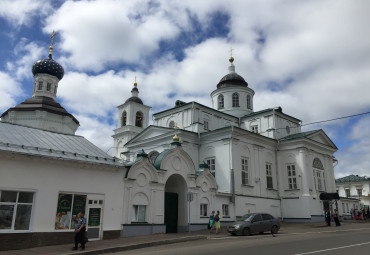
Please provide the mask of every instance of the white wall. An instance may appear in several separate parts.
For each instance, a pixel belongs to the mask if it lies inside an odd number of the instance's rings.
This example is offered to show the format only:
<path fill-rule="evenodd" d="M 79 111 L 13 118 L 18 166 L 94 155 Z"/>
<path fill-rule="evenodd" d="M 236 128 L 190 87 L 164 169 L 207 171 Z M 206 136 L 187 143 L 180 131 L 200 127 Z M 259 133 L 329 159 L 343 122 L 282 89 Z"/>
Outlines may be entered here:
<path fill-rule="evenodd" d="M 104 195 L 103 220 L 103 230 L 120 230 L 122 221 L 123 197 L 123 184 L 124 170 L 116 168 L 108 168 L 101 166 L 89 164 L 81 164 L 59 160 L 27 156 L 18 156 L 14 155 L 5 157 L 0 155 L 0 189 L 20 191 L 24 190 L 35 192 L 33 208 L 32 207 L 31 231 L 36 232 L 46 232 L 55 231 L 55 222 L 57 207 L 59 193 L 77 193 L 91 195 L 97 194 Z"/>

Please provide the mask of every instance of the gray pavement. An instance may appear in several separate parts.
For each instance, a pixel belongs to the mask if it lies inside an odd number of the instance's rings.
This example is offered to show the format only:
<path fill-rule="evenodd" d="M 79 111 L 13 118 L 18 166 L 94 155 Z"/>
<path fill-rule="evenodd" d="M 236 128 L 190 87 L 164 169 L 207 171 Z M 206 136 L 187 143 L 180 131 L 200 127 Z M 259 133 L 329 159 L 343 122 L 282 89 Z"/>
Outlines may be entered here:
<path fill-rule="evenodd" d="M 158 234 L 143 236 L 122 238 L 107 240 L 92 241 L 87 243 L 85 251 L 72 251 L 73 244 L 73 240 L 71 240 L 71 244 L 64 245 L 48 246 L 26 249 L 18 250 L 0 251 L 0 255 L 58 255 L 81 254 L 100 254 L 117 252 L 137 249 L 155 246 L 175 243 L 186 242 L 203 239 L 215 239 L 224 237 L 229 235 L 226 230 L 227 229 L 223 227 L 220 234 L 211 234 L 206 230 L 182 233 L 168 234 Z M 336 228 L 334 223 L 331 227 L 327 227 L 324 222 L 316 223 L 289 223 L 283 222 L 279 233 L 283 234 L 312 232 L 315 231 L 332 230 Z M 370 222 L 346 221 L 342 223 L 341 229 L 370 228 Z"/>

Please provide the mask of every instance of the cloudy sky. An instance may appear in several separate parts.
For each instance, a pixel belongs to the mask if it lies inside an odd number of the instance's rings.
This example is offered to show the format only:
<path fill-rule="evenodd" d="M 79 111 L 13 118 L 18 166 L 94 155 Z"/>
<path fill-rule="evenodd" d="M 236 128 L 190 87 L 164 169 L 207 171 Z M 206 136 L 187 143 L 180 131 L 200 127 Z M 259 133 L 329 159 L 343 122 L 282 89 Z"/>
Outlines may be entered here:
<path fill-rule="evenodd" d="M 370 1 L 364 0 L 351 1 L 331 0 L 292 1 L 202 0 L 177 1 L 145 0 L 48 1 L 24 0 L 0 0 L 0 113 L 32 96 L 33 80 L 31 68 L 34 61 L 47 57 L 51 32 L 55 30 L 53 58 L 65 67 L 65 75 L 59 84 L 57 100 L 81 122 L 78 132 L 110 154 L 113 141 L 111 136 L 117 125 L 116 107 L 132 96 L 130 92 L 136 76 L 141 99 L 152 108 L 151 113 L 172 107 L 176 100 L 195 101 L 211 107 L 210 94 L 220 79 L 227 73 L 229 51 L 232 46 L 236 72 L 244 77 L 251 88 L 255 90 L 254 111 L 280 106 L 285 113 L 302 120 L 304 124 L 370 112 Z M 370 175 L 370 113 L 355 117 L 305 126 L 303 130 L 323 129 L 340 149 L 334 156 L 340 161 L 335 168 L 336 178 L 351 174 Z"/>

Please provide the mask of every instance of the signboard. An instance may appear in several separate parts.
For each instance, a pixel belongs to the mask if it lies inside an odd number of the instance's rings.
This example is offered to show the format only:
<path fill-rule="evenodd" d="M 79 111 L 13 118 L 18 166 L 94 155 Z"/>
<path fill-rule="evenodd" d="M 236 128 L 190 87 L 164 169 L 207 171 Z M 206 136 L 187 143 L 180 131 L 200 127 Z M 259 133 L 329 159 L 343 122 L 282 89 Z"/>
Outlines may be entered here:
<path fill-rule="evenodd" d="M 90 208 L 89 211 L 88 225 L 89 227 L 93 227 L 100 226 L 101 212 L 101 208 Z"/>

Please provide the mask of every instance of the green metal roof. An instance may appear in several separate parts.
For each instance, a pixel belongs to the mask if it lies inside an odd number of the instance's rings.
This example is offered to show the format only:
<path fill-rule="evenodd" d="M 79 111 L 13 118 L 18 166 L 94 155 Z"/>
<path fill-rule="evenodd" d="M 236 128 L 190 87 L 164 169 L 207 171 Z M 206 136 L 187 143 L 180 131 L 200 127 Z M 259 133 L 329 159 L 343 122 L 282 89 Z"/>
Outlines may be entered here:
<path fill-rule="evenodd" d="M 295 139 L 304 138 L 310 135 L 320 131 L 321 130 L 312 130 L 314 131 L 310 131 L 298 133 L 286 136 L 280 139 L 280 141 L 293 140 Z"/>
<path fill-rule="evenodd" d="M 342 183 L 353 182 L 357 182 L 370 181 L 370 178 L 365 176 L 353 175 L 348 175 L 350 176 L 343 177 L 335 180 L 336 183 Z"/>

